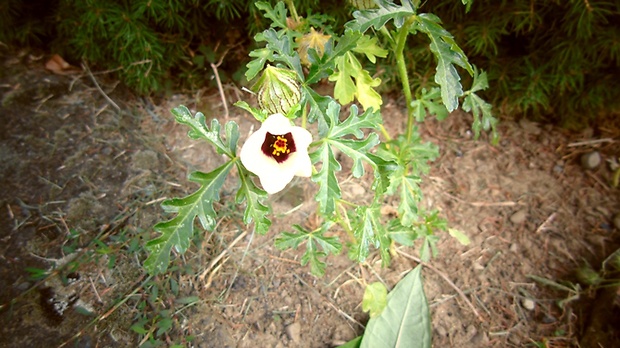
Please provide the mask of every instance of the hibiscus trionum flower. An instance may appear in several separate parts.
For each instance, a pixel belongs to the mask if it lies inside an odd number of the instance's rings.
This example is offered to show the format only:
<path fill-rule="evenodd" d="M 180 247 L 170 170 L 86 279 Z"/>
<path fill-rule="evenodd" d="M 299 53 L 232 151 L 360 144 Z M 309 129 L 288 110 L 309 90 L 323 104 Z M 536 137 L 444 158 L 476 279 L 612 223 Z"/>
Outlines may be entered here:
<path fill-rule="evenodd" d="M 312 165 L 308 153 L 308 147 L 312 141 L 312 135 L 304 128 L 291 125 L 290 121 L 281 114 L 273 114 L 265 120 L 259 130 L 250 135 L 240 151 L 240 159 L 244 166 L 251 172 L 258 176 L 265 191 L 271 194 L 279 192 L 296 176 L 309 177 L 312 173 Z"/>

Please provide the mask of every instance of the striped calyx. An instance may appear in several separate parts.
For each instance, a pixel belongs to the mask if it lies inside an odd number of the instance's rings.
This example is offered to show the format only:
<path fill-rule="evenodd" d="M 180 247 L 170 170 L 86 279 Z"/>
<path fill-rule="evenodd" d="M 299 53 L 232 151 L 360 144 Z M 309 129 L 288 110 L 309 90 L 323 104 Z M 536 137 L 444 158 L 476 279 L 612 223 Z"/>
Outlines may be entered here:
<path fill-rule="evenodd" d="M 275 67 L 268 65 L 252 88 L 257 93 L 259 106 L 269 114 L 281 114 L 286 115 L 291 108 L 300 102 L 301 96 L 300 86 L 296 79 L 296 72 L 289 70 Z"/>
<path fill-rule="evenodd" d="M 348 0 L 349 3 L 356 8 L 362 10 L 375 8 L 377 7 L 376 3 L 372 0 Z"/>

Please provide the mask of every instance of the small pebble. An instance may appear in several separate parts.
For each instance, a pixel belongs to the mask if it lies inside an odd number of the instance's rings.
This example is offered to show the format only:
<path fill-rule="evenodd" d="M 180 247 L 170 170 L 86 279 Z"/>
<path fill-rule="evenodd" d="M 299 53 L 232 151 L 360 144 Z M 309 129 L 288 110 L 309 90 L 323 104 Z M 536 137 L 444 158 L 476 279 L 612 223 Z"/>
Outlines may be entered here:
<path fill-rule="evenodd" d="M 581 157 L 581 164 L 583 168 L 589 170 L 597 168 L 600 164 L 601 162 L 601 158 L 600 153 L 596 151 L 591 151 L 593 152 L 584 153 Z"/>
<path fill-rule="evenodd" d="M 301 327 L 299 323 L 295 321 L 295 323 L 288 325 L 285 330 L 288 337 L 291 341 L 295 343 L 299 343 L 301 338 Z"/>
<path fill-rule="evenodd" d="M 526 298 L 527 299 L 522 299 L 521 303 L 524 308 L 529 311 L 533 311 L 535 308 L 535 303 L 532 299 Z"/>
<path fill-rule="evenodd" d="M 527 210 L 523 209 L 521 210 L 520 210 L 511 215 L 510 220 L 513 224 L 520 224 L 524 222 L 526 220 L 527 216 Z"/>

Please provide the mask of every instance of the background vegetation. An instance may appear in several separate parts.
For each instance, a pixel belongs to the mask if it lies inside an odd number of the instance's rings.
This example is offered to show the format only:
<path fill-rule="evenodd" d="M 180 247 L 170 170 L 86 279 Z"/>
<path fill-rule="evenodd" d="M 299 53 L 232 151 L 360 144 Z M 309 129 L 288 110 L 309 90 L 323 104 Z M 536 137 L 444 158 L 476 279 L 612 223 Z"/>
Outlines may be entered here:
<path fill-rule="evenodd" d="M 264 21 L 258 13 L 253 1 L 235 0 L 216 1 L 180 0 L 176 1 L 156 0 L 76 0 L 32 1 L 4 0 L 0 5 L 0 40 L 3 44 L 41 48 L 48 52 L 61 54 L 65 59 L 77 65 L 83 60 L 98 70 L 108 70 L 139 94 L 148 94 L 180 88 L 196 89 L 212 84 L 213 72 L 209 64 L 222 61 L 219 71 L 223 80 L 241 82 L 253 35 L 266 27 Z M 581 126 L 598 120 L 602 122 L 612 120 L 620 108 L 620 89 L 616 88 L 620 64 L 620 5 L 617 1 L 595 0 L 475 0 L 466 9 L 459 0 L 431 0 L 422 3 L 422 10 L 437 14 L 474 64 L 487 71 L 491 87 L 484 97 L 503 112 L 556 122 L 569 126 Z M 412 83 L 418 90 L 433 84 L 433 57 L 423 37 L 413 36 L 407 50 L 409 70 L 418 73 Z M 353 10 L 345 1 L 295 0 L 300 16 L 318 12 L 328 14 L 332 26 L 322 30 L 341 30 L 341 25 Z M 375 72 L 385 81 L 396 78 L 395 63 L 388 58 L 377 65 Z M 399 84 L 386 84 L 397 92 Z"/>

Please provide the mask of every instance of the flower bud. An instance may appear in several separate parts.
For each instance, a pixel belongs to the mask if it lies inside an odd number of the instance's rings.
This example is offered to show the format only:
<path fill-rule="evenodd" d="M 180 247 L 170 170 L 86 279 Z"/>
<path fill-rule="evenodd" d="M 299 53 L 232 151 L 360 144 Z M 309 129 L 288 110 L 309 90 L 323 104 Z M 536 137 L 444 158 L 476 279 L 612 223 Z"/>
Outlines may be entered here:
<path fill-rule="evenodd" d="M 301 96 L 300 86 L 296 79 L 296 73 L 290 70 L 279 68 L 268 65 L 263 72 L 261 76 L 255 84 L 252 89 L 257 93 L 259 106 L 269 114 L 281 114 L 286 115 L 291 108 L 300 102 Z"/>
<path fill-rule="evenodd" d="M 375 8 L 377 7 L 376 3 L 372 0 L 348 0 L 349 3 L 356 8 L 362 10 Z"/>

